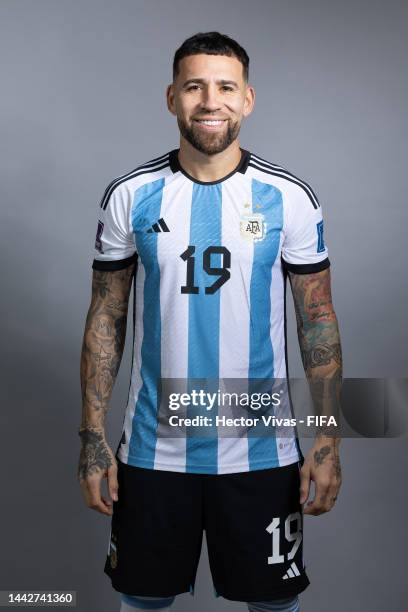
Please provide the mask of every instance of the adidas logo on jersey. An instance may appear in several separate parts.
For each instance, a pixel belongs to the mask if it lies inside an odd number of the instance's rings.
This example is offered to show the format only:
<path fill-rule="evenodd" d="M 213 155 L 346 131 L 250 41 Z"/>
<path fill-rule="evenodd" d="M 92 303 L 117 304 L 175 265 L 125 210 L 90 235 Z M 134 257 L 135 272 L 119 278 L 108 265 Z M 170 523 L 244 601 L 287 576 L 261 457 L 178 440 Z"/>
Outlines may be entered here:
<path fill-rule="evenodd" d="M 300 575 L 300 573 L 295 562 L 292 562 L 291 566 L 289 568 L 282 578 L 285 579 L 292 578 L 296 577 Z"/>
<path fill-rule="evenodd" d="M 168 232 L 170 231 L 163 218 L 160 218 L 157 222 L 153 224 L 151 228 L 147 230 L 147 233 L 153 233 L 153 232 L 157 233 L 164 232 Z"/>

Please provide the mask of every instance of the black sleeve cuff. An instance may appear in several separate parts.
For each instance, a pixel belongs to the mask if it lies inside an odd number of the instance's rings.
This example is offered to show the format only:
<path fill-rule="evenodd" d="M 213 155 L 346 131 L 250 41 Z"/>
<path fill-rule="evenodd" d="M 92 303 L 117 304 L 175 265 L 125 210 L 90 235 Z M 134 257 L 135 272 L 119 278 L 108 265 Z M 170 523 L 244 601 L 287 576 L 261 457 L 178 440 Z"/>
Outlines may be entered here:
<path fill-rule="evenodd" d="M 286 262 L 281 256 L 282 266 L 288 271 L 297 274 L 307 274 L 319 272 L 329 267 L 330 266 L 330 262 L 328 258 L 316 263 L 306 264 L 293 264 Z"/>
<path fill-rule="evenodd" d="M 92 269 L 100 271 L 115 271 L 120 270 L 126 268 L 137 261 L 137 255 L 135 252 L 133 255 L 125 259 L 118 260 L 104 261 L 95 259 L 93 260 Z"/>

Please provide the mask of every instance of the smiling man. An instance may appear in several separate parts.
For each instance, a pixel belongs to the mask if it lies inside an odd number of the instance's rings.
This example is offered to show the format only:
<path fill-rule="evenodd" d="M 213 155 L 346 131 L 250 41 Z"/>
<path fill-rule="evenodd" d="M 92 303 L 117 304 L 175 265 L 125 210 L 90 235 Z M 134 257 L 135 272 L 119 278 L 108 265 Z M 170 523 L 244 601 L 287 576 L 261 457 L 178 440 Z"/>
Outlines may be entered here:
<path fill-rule="evenodd" d="M 178 415 L 183 423 L 192 423 L 197 415 L 205 415 L 205 431 L 180 427 L 176 433 L 169 428 L 164 389 L 169 380 L 188 400 L 231 381 L 240 381 L 246 392 L 272 391 L 271 381 L 287 380 L 285 304 L 286 283 L 288 276 L 295 303 L 300 347 L 306 375 L 314 390 L 314 399 L 328 380 L 338 394 L 341 378 L 341 353 L 338 326 L 331 299 L 328 251 L 323 239 L 322 209 L 311 187 L 289 171 L 239 146 L 238 136 L 242 122 L 254 109 L 255 91 L 248 83 L 249 56 L 236 41 L 215 31 L 192 36 L 175 52 L 172 82 L 166 91 L 168 110 L 178 119 L 180 146 L 111 181 L 100 202 L 93 268 L 92 299 L 86 323 L 81 361 L 83 412 L 79 432 L 82 444 L 78 475 L 87 506 L 112 517 L 105 571 L 122 598 L 121 612 L 150 609 L 168 610 L 177 594 L 193 590 L 204 529 L 216 594 L 234 601 L 247 602 L 250 612 L 273 610 L 292 612 L 299 610 L 298 596 L 309 584 L 303 559 L 303 514 L 322 514 L 333 507 L 341 482 L 339 439 L 318 430 L 312 449 L 304 458 L 294 426 L 284 437 L 272 427 L 262 436 L 250 426 L 258 419 L 228 419 L 234 423 L 246 423 L 246 427 L 235 426 L 225 436 L 213 424 L 219 415 L 248 417 L 249 409 L 225 408 L 220 401 L 210 408 L 187 401 Z M 104 420 L 125 343 L 128 304 L 132 281 L 134 285 L 134 339 L 131 379 L 121 439 L 115 455 L 105 439 Z M 269 415 L 285 416 L 284 406 L 270 406 Z M 107 478 L 111 500 L 100 494 L 103 478 Z M 307 503 L 311 480 L 315 484 L 314 498 Z"/>

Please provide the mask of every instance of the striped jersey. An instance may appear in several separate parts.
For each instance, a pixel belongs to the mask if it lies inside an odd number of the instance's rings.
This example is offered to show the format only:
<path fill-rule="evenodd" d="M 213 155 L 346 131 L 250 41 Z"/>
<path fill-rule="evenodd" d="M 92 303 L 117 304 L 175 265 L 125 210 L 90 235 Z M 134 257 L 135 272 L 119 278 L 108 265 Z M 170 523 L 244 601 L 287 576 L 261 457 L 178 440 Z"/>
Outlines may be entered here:
<path fill-rule="evenodd" d="M 222 474 L 263 469 L 287 465 L 303 459 L 295 426 L 291 435 L 280 438 L 276 431 L 267 436 L 253 436 L 248 429 L 235 436 L 221 435 L 211 426 L 205 436 L 160 434 L 161 380 L 175 380 L 188 391 L 190 380 L 240 380 L 245 381 L 287 379 L 285 298 L 287 271 L 303 274 L 321 271 L 330 265 L 327 248 L 323 239 L 323 223 L 321 206 L 310 185 L 283 168 L 241 148 L 241 158 L 237 168 L 218 181 L 203 182 L 192 177 L 181 167 L 176 149 L 141 165 L 133 171 L 116 178 L 107 186 L 98 210 L 98 222 L 93 264 L 95 270 L 108 271 L 121 270 L 136 261 L 134 280 L 134 327 L 131 377 L 122 433 L 116 456 L 123 462 L 138 467 L 181 472 Z"/>

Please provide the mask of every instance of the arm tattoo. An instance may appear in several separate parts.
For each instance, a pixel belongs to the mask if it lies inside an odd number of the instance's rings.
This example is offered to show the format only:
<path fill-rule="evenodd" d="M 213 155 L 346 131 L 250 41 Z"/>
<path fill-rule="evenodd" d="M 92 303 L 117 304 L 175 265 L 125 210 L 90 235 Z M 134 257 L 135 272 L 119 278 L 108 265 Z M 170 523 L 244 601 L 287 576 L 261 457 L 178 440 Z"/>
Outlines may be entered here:
<path fill-rule="evenodd" d="M 315 465 L 317 466 L 322 464 L 325 458 L 330 452 L 330 448 L 329 446 L 325 446 L 314 452 L 314 457 Z"/>
<path fill-rule="evenodd" d="M 92 285 L 92 299 L 86 320 L 81 357 L 81 383 L 83 410 L 81 428 L 90 426 L 102 428 L 113 386 L 119 369 L 125 343 L 128 303 L 134 269 L 134 264 L 123 270 L 115 271 L 100 271 L 94 270 Z"/>
<path fill-rule="evenodd" d="M 290 274 L 290 279 L 294 300 L 299 339 L 302 353 L 302 358 L 306 373 L 310 372 L 314 368 L 331 365 L 332 366 L 341 365 L 341 348 L 337 321 L 332 304 L 330 285 L 330 273 L 327 269 L 322 272 L 314 274 Z"/>
<path fill-rule="evenodd" d="M 339 364 L 341 363 L 341 350 L 340 343 L 335 343 L 331 345 L 327 343 L 323 344 L 317 344 L 313 346 L 308 350 L 302 349 L 302 359 L 305 369 L 308 370 L 323 365 L 329 365 L 332 360 L 333 360 Z"/>
<path fill-rule="evenodd" d="M 338 423 L 342 373 L 342 356 L 339 331 L 337 320 L 332 304 L 330 284 L 330 268 L 318 273 L 310 274 L 297 274 L 289 273 L 295 308 L 299 342 L 304 369 L 309 382 L 315 410 L 317 415 L 334 416 Z M 318 429 L 318 433 L 328 434 L 327 427 Z"/>
<path fill-rule="evenodd" d="M 103 432 L 90 428 L 79 430 L 79 434 L 82 444 L 79 461 L 78 470 L 78 478 L 83 479 L 99 471 L 104 471 L 110 467 L 113 463 L 110 450 L 105 440 Z"/>
<path fill-rule="evenodd" d="M 326 445 L 315 451 L 313 456 L 314 458 L 314 464 L 316 468 L 322 465 L 329 460 L 331 463 L 331 468 L 334 475 L 337 480 L 341 480 L 341 469 L 339 453 L 338 447 L 335 445 Z"/>

